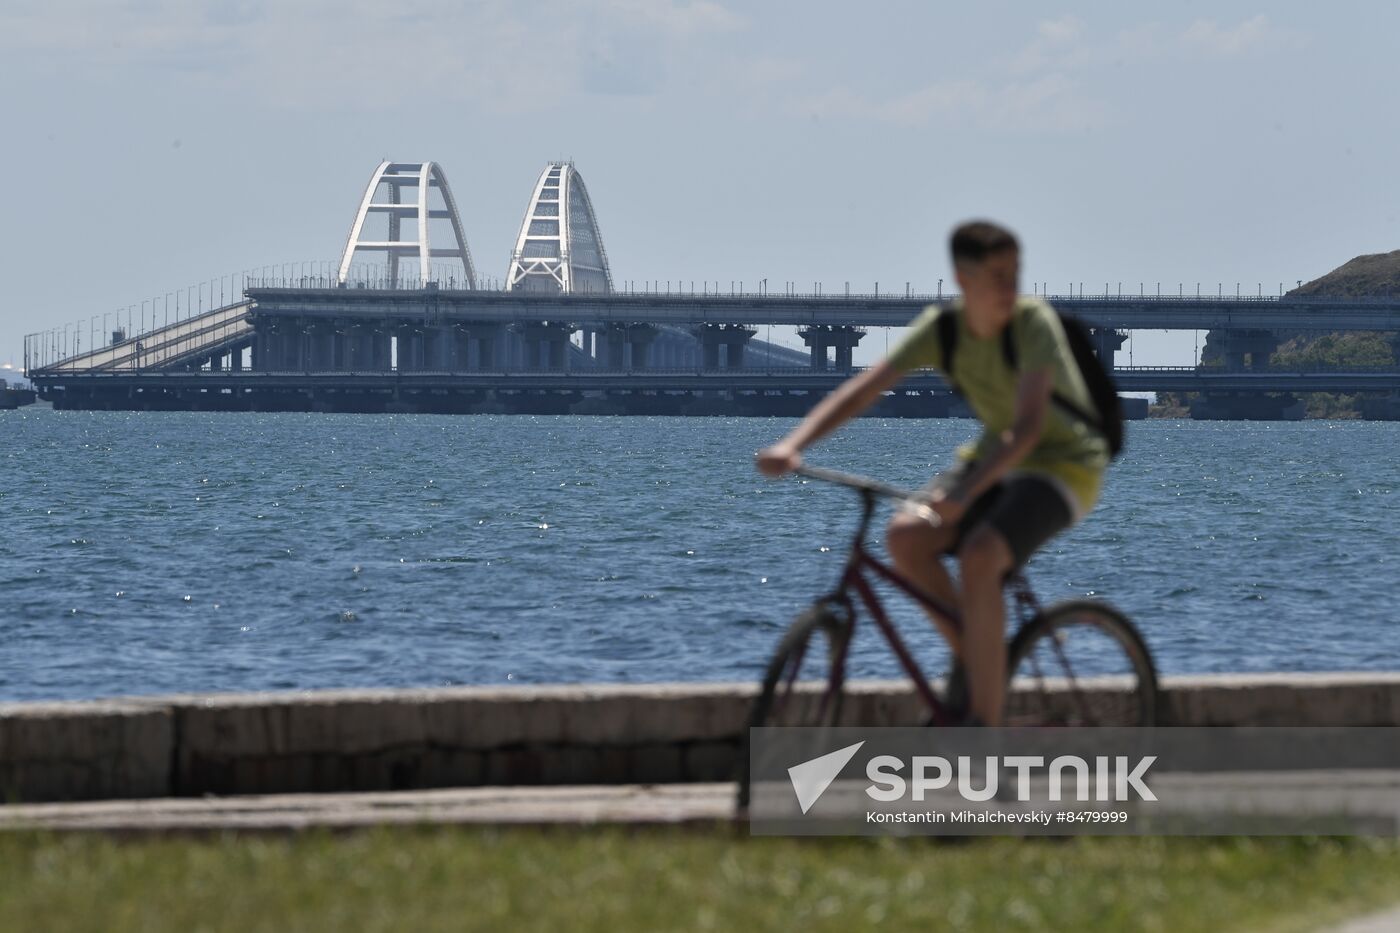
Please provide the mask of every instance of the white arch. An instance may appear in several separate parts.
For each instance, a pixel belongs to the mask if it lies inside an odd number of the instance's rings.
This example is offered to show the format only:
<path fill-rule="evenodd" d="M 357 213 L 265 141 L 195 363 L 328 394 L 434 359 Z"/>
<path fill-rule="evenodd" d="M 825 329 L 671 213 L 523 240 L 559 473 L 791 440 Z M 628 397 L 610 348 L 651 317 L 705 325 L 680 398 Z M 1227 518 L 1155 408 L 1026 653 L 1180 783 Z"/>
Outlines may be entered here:
<path fill-rule="evenodd" d="M 418 255 L 421 284 L 431 279 L 431 261 L 434 257 L 455 259 L 461 263 L 468 288 L 476 289 L 476 274 L 457 209 L 444 173 L 438 163 L 397 163 L 384 161 L 376 168 L 365 191 L 343 253 L 338 273 L 338 282 L 346 282 L 355 254 L 360 251 L 386 253 L 390 281 L 397 281 L 399 260 L 402 255 Z M 448 219 L 451 224 L 456 245 L 446 248 L 433 248 L 430 242 L 429 223 L 430 219 Z M 363 234 L 366 218 L 372 213 L 387 213 L 389 223 L 388 239 L 380 241 L 365 240 Z M 406 242 L 400 238 L 402 222 L 406 215 L 416 222 L 416 240 Z M 434 186 L 438 189 L 445 205 L 445 210 L 431 210 L 429 203 L 429 192 Z M 409 203 L 403 203 L 402 189 L 406 187 L 416 188 L 418 197 Z M 375 200 L 382 186 L 387 187 L 388 201 Z"/>
<path fill-rule="evenodd" d="M 506 290 L 541 290 L 567 293 L 580 292 L 609 293 L 613 290 L 610 271 L 592 205 L 582 178 L 571 162 L 549 162 L 536 181 L 519 233 L 506 280 Z"/>

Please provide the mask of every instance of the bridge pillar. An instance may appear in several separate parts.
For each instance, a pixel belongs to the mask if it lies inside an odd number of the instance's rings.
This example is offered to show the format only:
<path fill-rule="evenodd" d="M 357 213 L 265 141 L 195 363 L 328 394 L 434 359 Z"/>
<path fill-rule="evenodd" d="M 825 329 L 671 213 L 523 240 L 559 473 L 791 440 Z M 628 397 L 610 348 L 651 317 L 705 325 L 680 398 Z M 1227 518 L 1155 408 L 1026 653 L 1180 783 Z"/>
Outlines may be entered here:
<path fill-rule="evenodd" d="M 864 335 L 864 330 L 853 326 L 833 326 L 831 330 L 832 344 L 835 349 L 835 367 L 837 371 L 849 373 L 853 368 L 853 351 Z"/>
<path fill-rule="evenodd" d="M 606 369 L 614 371 L 643 370 L 649 368 L 652 345 L 661 331 L 651 324 L 615 324 L 606 327 L 602 333 L 604 349 L 602 365 Z"/>
<path fill-rule="evenodd" d="M 618 326 L 608 326 L 598 336 L 602 338 L 599 356 L 602 367 L 610 371 L 622 371 L 627 368 L 626 353 L 626 332 L 624 327 Z"/>
<path fill-rule="evenodd" d="M 433 371 L 450 371 L 454 369 L 455 340 L 455 327 L 451 325 L 433 325 L 423 327 L 423 369 Z"/>
<path fill-rule="evenodd" d="M 387 351 L 388 335 L 371 325 L 359 324 L 343 328 L 345 332 L 342 338 L 342 352 L 337 362 L 337 368 L 346 371 L 367 372 L 387 369 Z"/>
<path fill-rule="evenodd" d="M 721 347 L 723 347 L 723 368 L 727 370 L 737 370 L 743 367 L 745 348 L 750 340 L 756 335 L 757 331 L 744 325 L 732 324 L 703 324 L 692 331 L 700 342 L 702 370 L 713 371 L 721 369 Z"/>
<path fill-rule="evenodd" d="M 500 324 L 473 324 L 468 330 L 468 351 L 465 361 L 466 368 L 476 371 L 488 371 L 503 368 L 501 345 L 505 329 Z"/>
<path fill-rule="evenodd" d="M 343 327 L 336 363 L 338 371 L 364 371 L 371 368 L 368 364 L 369 346 L 367 328 L 358 324 Z"/>
<path fill-rule="evenodd" d="M 1089 328 L 1090 336 L 1093 343 L 1095 354 L 1104 367 L 1111 371 L 1114 365 L 1114 355 L 1127 340 L 1127 335 L 1111 328 Z"/>
<path fill-rule="evenodd" d="M 329 371 L 335 368 L 336 343 L 338 339 L 337 329 L 333 322 L 319 321 L 308 329 L 309 351 L 309 369 L 316 371 Z"/>
<path fill-rule="evenodd" d="M 592 328 L 585 327 L 580 330 L 580 347 L 584 356 L 597 363 L 599 359 L 600 348 L 598 340 L 598 332 Z"/>
<path fill-rule="evenodd" d="M 853 367 L 853 349 L 865 335 L 864 329 L 847 325 L 811 325 L 798 330 L 798 334 L 811 349 L 812 368 L 817 371 L 826 371 L 831 361 L 828 356 L 828 348 L 835 348 L 835 370 L 848 373 Z"/>
<path fill-rule="evenodd" d="M 798 330 L 798 334 L 811 351 L 811 368 L 816 371 L 825 371 L 828 366 L 827 350 L 830 344 L 830 328 L 822 325 L 812 325 Z"/>
<path fill-rule="evenodd" d="M 354 368 L 364 371 L 381 371 L 386 372 L 391 369 L 391 350 L 392 334 L 388 331 L 372 325 L 363 325 L 361 331 L 353 363 Z"/>
<path fill-rule="evenodd" d="M 701 347 L 702 369 L 706 371 L 714 371 L 720 369 L 720 342 L 702 340 Z"/>
<path fill-rule="evenodd" d="M 567 370 L 569 337 L 573 329 L 568 325 L 552 323 L 526 324 L 522 329 L 526 352 L 525 361 L 526 368 L 537 371 L 561 372 Z"/>
<path fill-rule="evenodd" d="M 424 345 L 422 328 L 416 325 L 401 325 L 393 329 L 397 347 L 396 362 L 398 371 L 405 372 L 421 371 L 424 367 L 423 353 Z"/>
<path fill-rule="evenodd" d="M 254 334 L 252 361 L 252 370 L 257 371 L 270 371 L 276 368 L 273 355 L 273 348 L 269 333 L 269 325 L 261 321 L 257 324 Z"/>
<path fill-rule="evenodd" d="M 278 322 L 270 325 L 268 331 L 264 336 L 264 346 L 263 361 L 259 368 L 265 371 L 285 371 L 288 367 L 288 330 L 284 322 Z"/>
<path fill-rule="evenodd" d="M 299 318 L 287 319 L 279 325 L 278 334 L 281 350 L 281 371 L 305 371 L 307 367 L 307 336 L 304 322 Z"/>
<path fill-rule="evenodd" d="M 1267 368 L 1271 357 L 1278 347 L 1279 339 L 1274 333 L 1265 330 L 1234 329 L 1230 330 L 1213 330 L 1208 333 L 1202 359 L 1223 359 L 1227 371 L 1240 371 Z"/>
<path fill-rule="evenodd" d="M 458 324 L 450 327 L 449 340 L 448 369 L 454 372 L 468 371 L 471 352 L 471 335 L 470 330 L 467 326 Z"/>
<path fill-rule="evenodd" d="M 658 327 L 647 324 L 634 324 L 627 328 L 628 345 L 630 352 L 629 366 L 633 371 L 640 371 L 650 368 L 651 347 L 659 333 Z"/>

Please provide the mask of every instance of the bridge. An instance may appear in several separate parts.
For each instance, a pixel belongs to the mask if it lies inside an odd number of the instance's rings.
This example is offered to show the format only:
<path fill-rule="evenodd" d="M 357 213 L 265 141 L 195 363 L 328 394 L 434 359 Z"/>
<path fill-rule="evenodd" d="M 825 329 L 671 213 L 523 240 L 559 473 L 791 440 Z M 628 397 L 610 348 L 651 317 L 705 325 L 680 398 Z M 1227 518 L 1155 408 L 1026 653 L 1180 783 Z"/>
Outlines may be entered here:
<path fill-rule="evenodd" d="M 79 330 L 30 335 L 25 341 L 25 368 L 42 396 L 64 407 L 208 407 L 347 410 L 689 410 L 784 411 L 805 406 L 855 369 L 852 354 L 871 328 L 902 327 L 930 303 L 945 303 L 954 296 L 913 294 L 910 289 L 865 294 L 753 290 L 740 283 L 652 284 L 614 283 L 589 191 L 572 162 L 548 162 L 532 189 L 502 288 L 482 288 L 445 175 L 437 164 L 384 162 L 374 171 L 339 259 L 310 274 L 244 275 L 225 304 L 181 317 L 177 301 L 175 320 L 136 329 L 132 314 L 107 344 L 77 352 Z M 1224 365 L 1220 368 L 1116 368 L 1123 391 L 1197 391 L 1215 399 L 1200 416 L 1279 417 L 1294 407 L 1296 392 L 1375 392 L 1377 417 L 1400 416 L 1400 371 L 1303 372 L 1270 365 L 1281 334 L 1350 330 L 1400 333 L 1400 299 L 1126 294 L 1105 287 L 1103 294 L 1050 295 L 1053 304 L 1087 324 L 1101 358 L 1111 365 L 1129 330 L 1205 330 Z M 936 377 L 918 376 L 885 406 L 901 413 L 948 413 L 957 405 Z M 802 352 L 758 339 L 762 328 L 792 326 L 808 348 Z M 365 253 L 385 256 L 383 266 L 356 264 Z"/>

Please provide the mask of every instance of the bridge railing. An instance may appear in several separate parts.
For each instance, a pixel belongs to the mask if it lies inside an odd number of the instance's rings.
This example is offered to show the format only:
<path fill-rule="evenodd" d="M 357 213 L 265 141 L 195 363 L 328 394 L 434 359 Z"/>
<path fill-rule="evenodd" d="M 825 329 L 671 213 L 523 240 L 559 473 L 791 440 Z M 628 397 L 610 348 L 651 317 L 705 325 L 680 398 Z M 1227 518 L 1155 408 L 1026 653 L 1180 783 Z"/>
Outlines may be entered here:
<path fill-rule="evenodd" d="M 235 303 L 207 311 L 101 347 L 71 356 L 50 358 L 45 350 L 58 348 L 55 344 L 36 346 L 32 338 L 42 338 L 47 335 L 28 335 L 25 347 L 26 370 L 32 376 L 84 373 L 121 370 L 129 372 L 175 365 L 210 353 L 220 346 L 246 338 L 249 331 L 248 318 L 249 304 L 245 299 Z"/>
<path fill-rule="evenodd" d="M 787 282 L 781 290 L 741 281 L 701 281 L 630 280 L 618 282 L 610 295 L 621 298 L 702 298 L 712 300 L 734 299 L 748 302 L 756 300 L 898 301 L 949 302 L 961 298 L 957 292 L 914 290 L 908 282 L 901 288 L 885 289 L 877 282 L 872 290 L 859 291 L 844 287 L 830 291 L 818 282 L 808 291 Z M 1175 294 L 1114 291 L 1106 293 L 1076 292 L 1051 293 L 1037 288 L 1030 295 L 1052 302 L 1083 305 L 1133 303 L 1160 304 L 1164 306 L 1202 303 L 1238 303 L 1243 306 L 1300 304 L 1348 307 L 1392 307 L 1400 296 L 1302 296 L 1261 294 L 1192 292 Z M 350 277 L 342 284 L 331 274 L 298 274 L 293 270 L 248 278 L 247 288 L 301 290 L 349 289 L 406 292 L 470 291 L 503 293 L 499 279 L 479 279 L 477 289 L 468 289 L 465 282 L 450 275 L 423 281 L 415 273 L 392 278 L 371 267 L 363 270 L 353 269 Z M 574 290 L 573 295 L 595 297 L 602 293 L 582 286 Z"/>

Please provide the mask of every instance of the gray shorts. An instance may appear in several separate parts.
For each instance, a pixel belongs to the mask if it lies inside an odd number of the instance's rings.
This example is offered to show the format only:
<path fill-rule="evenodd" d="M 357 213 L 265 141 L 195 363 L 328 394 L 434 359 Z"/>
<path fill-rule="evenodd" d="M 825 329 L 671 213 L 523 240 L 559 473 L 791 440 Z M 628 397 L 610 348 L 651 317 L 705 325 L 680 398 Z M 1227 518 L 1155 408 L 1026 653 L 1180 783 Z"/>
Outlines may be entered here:
<path fill-rule="evenodd" d="M 955 553 L 972 530 L 984 524 L 996 530 L 1007 543 L 1013 555 L 1016 569 L 1023 566 L 1035 552 L 1054 536 L 1072 525 L 1074 520 L 1070 505 L 1059 487 L 1049 479 L 1031 473 L 1015 473 L 1004 478 L 974 500 L 958 522 L 956 536 L 947 553 Z M 967 461 L 940 474 L 925 487 L 925 491 L 948 490 L 960 482 L 976 464 Z"/>

